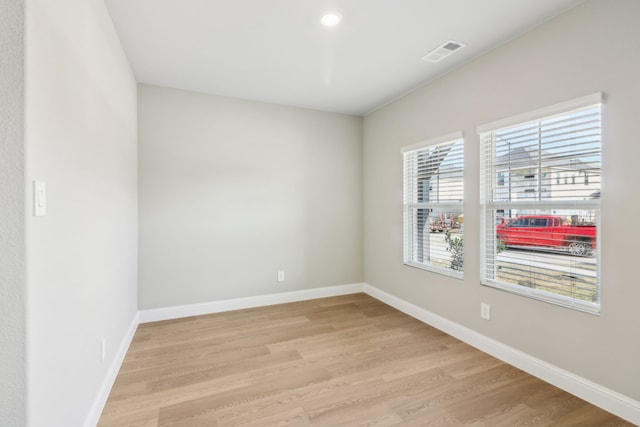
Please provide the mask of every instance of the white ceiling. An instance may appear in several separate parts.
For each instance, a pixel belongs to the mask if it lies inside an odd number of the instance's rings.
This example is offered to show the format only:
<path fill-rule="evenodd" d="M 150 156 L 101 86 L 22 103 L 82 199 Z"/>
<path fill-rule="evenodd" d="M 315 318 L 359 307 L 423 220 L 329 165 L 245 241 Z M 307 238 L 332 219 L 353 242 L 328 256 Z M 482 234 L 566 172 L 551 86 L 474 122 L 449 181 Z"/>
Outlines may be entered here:
<path fill-rule="evenodd" d="M 142 83 L 279 104 L 357 115 L 364 115 L 422 84 L 579 4 L 582 0 L 170 0 L 105 0 L 138 81 Z M 436 65 L 422 60 L 423 56 L 449 39 L 468 45 Z M 336 29 L 326 30 L 318 22 L 325 11 L 338 11 L 344 18 Z"/>

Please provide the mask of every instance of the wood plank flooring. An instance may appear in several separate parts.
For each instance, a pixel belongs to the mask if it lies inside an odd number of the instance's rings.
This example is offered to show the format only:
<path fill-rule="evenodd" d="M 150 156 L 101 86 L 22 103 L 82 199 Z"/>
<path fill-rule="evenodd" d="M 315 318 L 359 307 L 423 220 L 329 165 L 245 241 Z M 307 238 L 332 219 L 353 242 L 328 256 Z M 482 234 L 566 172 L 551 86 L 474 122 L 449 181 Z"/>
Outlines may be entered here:
<path fill-rule="evenodd" d="M 599 426 L 627 426 L 631 424 L 473 348 L 364 294 L 342 296 L 140 325 L 120 371 L 98 425 L 103 427 L 332 426 Z"/>

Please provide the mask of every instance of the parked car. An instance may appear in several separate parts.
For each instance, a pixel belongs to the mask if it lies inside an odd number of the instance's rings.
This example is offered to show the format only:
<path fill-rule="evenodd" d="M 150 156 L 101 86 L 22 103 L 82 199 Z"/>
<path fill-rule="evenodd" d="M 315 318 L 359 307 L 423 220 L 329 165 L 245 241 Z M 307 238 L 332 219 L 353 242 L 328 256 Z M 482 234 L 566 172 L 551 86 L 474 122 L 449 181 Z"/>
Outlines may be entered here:
<path fill-rule="evenodd" d="M 441 232 L 461 227 L 458 221 L 459 217 L 452 213 L 446 215 L 442 212 L 438 217 L 434 217 L 430 218 L 430 224 L 429 224 L 431 232 Z"/>
<path fill-rule="evenodd" d="M 506 247 L 518 247 L 535 248 L 547 250 L 558 250 L 569 251 L 572 255 L 589 256 L 596 247 L 596 226 L 591 224 L 583 225 L 568 224 L 563 217 L 551 215 L 524 215 L 511 220 L 505 220 L 496 226 L 496 235 Z"/>

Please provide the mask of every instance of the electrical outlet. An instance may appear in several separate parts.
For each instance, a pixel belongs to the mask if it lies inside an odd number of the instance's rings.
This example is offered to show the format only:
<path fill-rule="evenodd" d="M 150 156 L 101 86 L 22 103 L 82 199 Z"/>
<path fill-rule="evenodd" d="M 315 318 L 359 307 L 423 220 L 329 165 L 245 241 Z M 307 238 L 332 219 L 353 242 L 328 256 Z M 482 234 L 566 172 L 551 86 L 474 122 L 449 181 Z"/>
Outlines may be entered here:
<path fill-rule="evenodd" d="M 481 303 L 481 316 L 483 319 L 490 320 L 490 305 L 487 303 Z"/>
<path fill-rule="evenodd" d="M 280 282 L 284 282 L 285 280 L 285 272 L 282 270 L 281 270 L 277 272 L 277 281 Z"/>

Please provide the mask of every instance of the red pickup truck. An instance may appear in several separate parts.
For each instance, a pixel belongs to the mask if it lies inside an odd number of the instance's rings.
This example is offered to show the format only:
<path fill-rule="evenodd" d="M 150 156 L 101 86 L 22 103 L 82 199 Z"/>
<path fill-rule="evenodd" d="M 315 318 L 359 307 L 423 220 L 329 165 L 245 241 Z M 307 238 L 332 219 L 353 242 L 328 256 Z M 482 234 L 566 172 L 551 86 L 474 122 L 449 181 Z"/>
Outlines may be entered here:
<path fill-rule="evenodd" d="M 497 225 L 496 232 L 498 238 L 508 247 L 519 247 L 536 248 L 548 250 L 567 250 L 572 254 L 580 256 L 588 256 L 596 246 L 596 225 L 570 225 L 566 223 L 563 217 L 550 215 L 528 215 L 518 217 L 514 219 L 504 221 Z"/>

